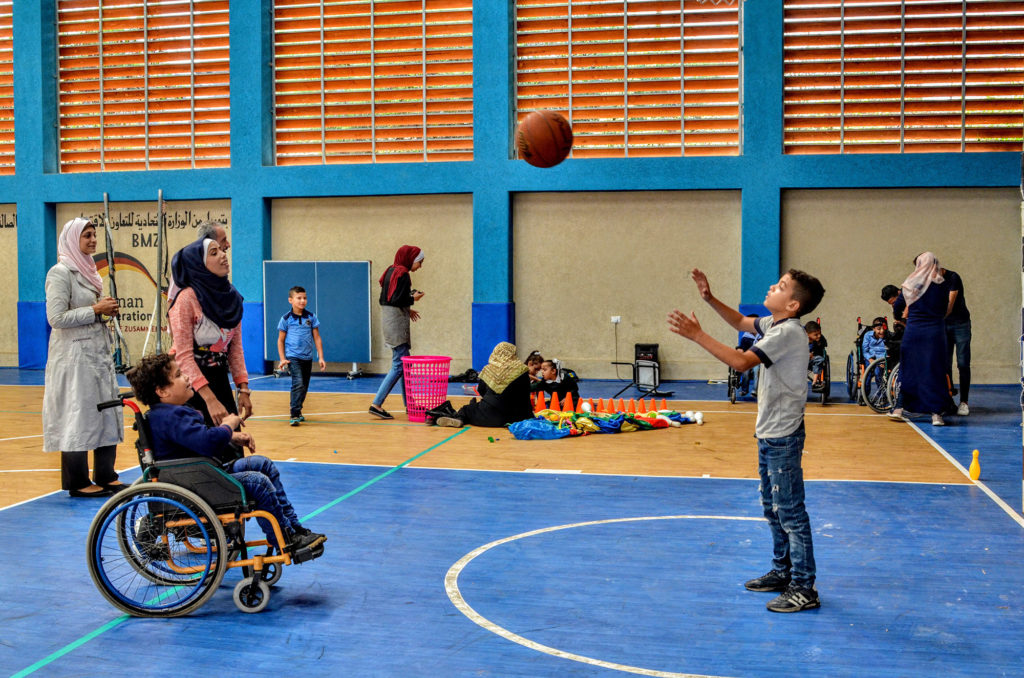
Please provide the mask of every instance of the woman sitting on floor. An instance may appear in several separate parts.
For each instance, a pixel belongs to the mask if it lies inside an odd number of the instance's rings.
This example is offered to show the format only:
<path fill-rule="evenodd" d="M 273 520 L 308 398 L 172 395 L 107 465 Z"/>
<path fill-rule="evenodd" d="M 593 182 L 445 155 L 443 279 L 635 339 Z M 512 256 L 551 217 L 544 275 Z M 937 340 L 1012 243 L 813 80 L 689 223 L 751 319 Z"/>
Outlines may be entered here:
<path fill-rule="evenodd" d="M 456 412 L 448 400 L 441 405 L 427 412 L 427 422 L 441 426 L 460 427 L 466 424 L 484 427 L 501 427 L 533 417 L 530 399 L 530 379 L 527 366 L 517 356 L 517 349 L 512 343 L 502 342 L 494 348 L 487 365 L 480 371 L 478 391 L 481 398 L 473 400 Z"/>

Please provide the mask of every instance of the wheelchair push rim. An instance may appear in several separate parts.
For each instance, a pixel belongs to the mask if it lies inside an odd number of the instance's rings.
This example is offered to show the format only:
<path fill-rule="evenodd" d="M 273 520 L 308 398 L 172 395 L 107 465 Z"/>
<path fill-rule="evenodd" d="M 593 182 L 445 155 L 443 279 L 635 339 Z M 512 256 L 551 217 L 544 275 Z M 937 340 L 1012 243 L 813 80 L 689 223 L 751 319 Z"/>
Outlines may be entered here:
<path fill-rule="evenodd" d="M 96 586 L 108 601 L 120 610 L 135 616 L 163 617 L 184 615 L 201 606 L 215 593 L 227 568 L 226 538 L 220 520 L 208 504 L 197 495 L 181 487 L 155 482 L 133 486 L 110 499 L 95 517 L 89 531 L 87 556 L 90 574 Z"/>

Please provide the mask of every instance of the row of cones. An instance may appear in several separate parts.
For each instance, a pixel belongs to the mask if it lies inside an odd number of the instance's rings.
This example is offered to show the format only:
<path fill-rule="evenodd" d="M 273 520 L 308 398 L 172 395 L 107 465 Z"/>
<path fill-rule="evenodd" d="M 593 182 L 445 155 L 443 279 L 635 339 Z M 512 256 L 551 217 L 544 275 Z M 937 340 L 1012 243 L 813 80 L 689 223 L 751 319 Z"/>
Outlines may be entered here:
<path fill-rule="evenodd" d="M 539 391 L 532 395 L 534 412 L 538 413 L 546 409 L 563 412 L 569 412 L 584 413 L 582 406 L 585 401 L 589 404 L 589 412 L 600 414 L 613 414 L 618 412 L 643 414 L 649 411 L 668 410 L 667 401 L 663 397 L 659 408 L 655 399 L 651 398 L 649 407 L 644 399 L 631 399 L 627 402 L 620 397 L 617 406 L 613 398 L 609 398 L 606 405 L 604 399 L 586 399 L 581 398 L 574 404 L 571 392 L 566 394 L 564 400 L 560 403 L 557 393 L 552 393 L 550 402 L 545 402 L 545 393 Z"/>

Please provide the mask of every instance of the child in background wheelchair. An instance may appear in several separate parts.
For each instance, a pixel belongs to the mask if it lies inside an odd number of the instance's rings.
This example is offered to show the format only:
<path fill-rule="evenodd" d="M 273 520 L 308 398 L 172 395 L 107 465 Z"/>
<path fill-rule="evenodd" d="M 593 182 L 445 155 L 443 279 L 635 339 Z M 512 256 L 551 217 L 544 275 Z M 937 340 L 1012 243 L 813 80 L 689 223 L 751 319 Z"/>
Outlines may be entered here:
<path fill-rule="evenodd" d="M 812 393 L 820 395 L 821 404 L 826 404 L 830 394 L 830 363 L 827 352 L 827 339 L 823 336 L 820 323 L 820 318 L 814 321 L 808 321 L 804 327 L 808 340 L 809 359 L 808 366 L 808 376 Z"/>
<path fill-rule="evenodd" d="M 731 403 L 735 403 L 737 396 L 743 397 L 751 394 L 756 400 L 757 382 L 759 364 L 750 369 L 741 373 L 731 367 L 728 368 L 728 396 Z M 742 332 L 739 337 L 738 350 L 747 351 L 756 341 L 759 336 L 750 332 Z M 757 314 L 748 314 L 747 317 L 758 317 Z"/>
<path fill-rule="evenodd" d="M 287 497 L 273 461 L 259 456 L 245 456 L 240 445 L 255 448 L 251 435 L 233 430 L 240 422 L 237 416 L 228 416 L 219 427 L 206 427 L 201 414 L 183 405 L 193 392 L 171 356 L 159 355 L 143 359 L 128 375 L 139 399 L 151 408 L 145 416 L 125 393 L 116 401 L 100 404 L 100 408 L 124 404 L 135 411 L 143 479 L 108 501 L 94 520 L 89 533 L 89 568 L 96 585 L 112 604 L 130 614 L 142 616 L 179 616 L 199 607 L 211 597 L 228 567 L 242 567 L 245 578 L 235 587 L 234 603 L 245 612 L 262 611 L 269 599 L 269 587 L 280 578 L 282 566 L 322 556 L 325 536 L 302 527 Z M 266 540 L 247 542 L 244 536 L 244 521 L 254 516 L 266 533 Z M 248 557 L 248 547 L 267 547 L 266 554 Z"/>

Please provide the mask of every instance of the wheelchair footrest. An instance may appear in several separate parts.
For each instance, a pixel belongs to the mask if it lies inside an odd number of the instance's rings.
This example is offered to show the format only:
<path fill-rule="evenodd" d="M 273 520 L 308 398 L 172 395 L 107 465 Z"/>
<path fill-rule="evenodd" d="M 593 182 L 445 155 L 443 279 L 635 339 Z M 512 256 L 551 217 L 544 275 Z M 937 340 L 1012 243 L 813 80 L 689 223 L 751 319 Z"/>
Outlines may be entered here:
<path fill-rule="evenodd" d="M 291 555 L 293 563 L 298 564 L 318 558 L 324 554 L 324 544 L 322 541 L 315 544 L 311 547 L 304 548 L 294 551 Z"/>

